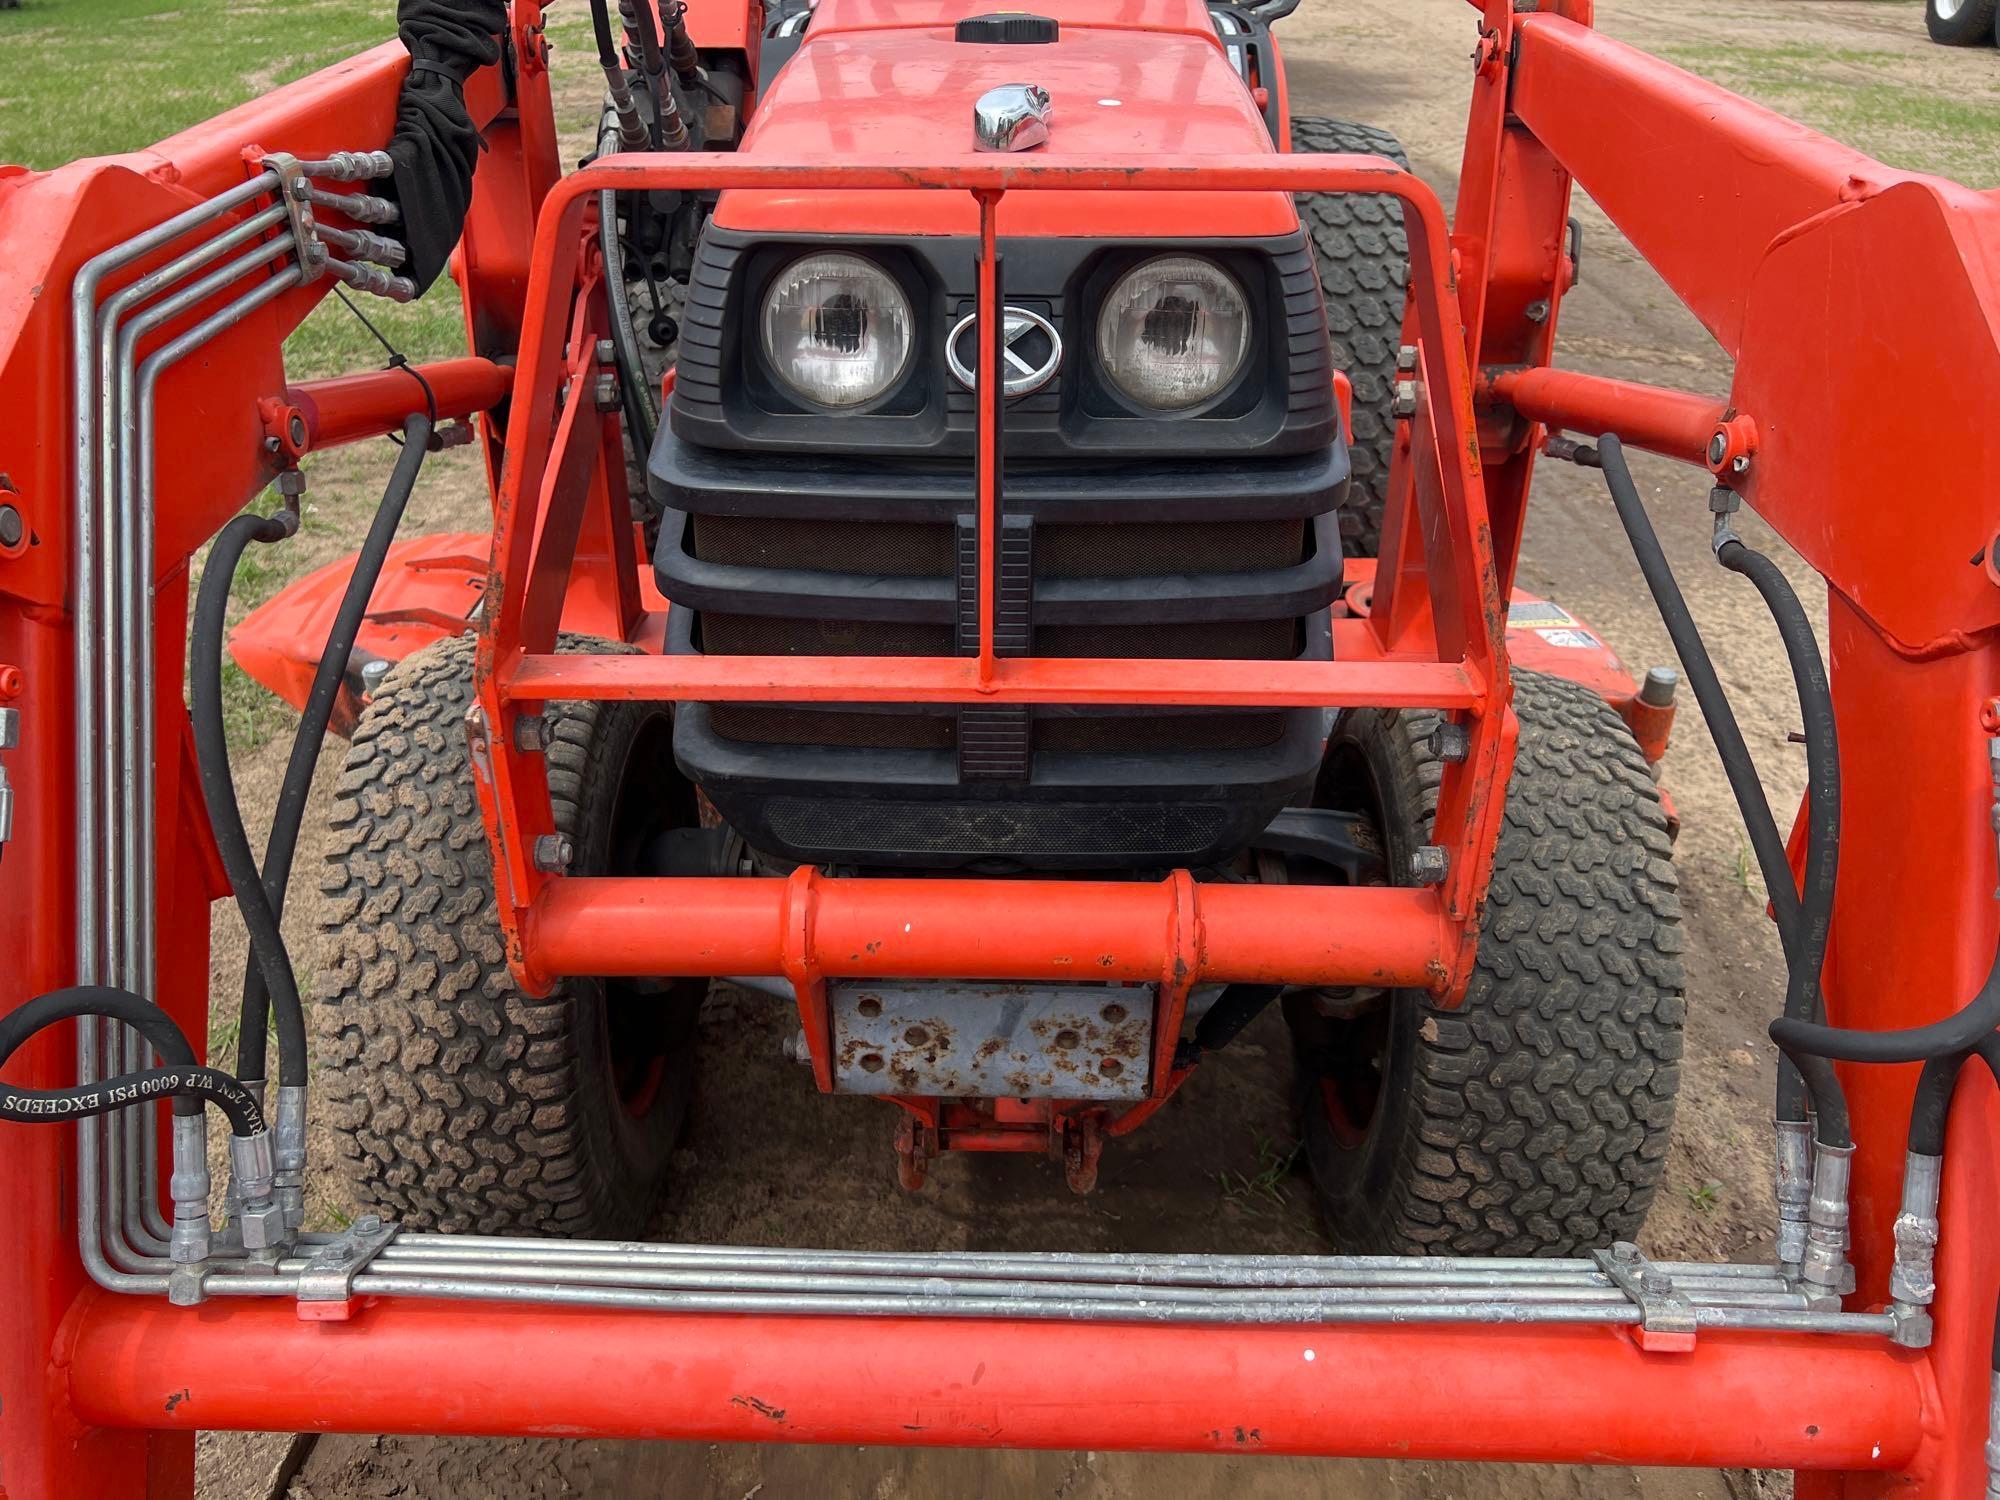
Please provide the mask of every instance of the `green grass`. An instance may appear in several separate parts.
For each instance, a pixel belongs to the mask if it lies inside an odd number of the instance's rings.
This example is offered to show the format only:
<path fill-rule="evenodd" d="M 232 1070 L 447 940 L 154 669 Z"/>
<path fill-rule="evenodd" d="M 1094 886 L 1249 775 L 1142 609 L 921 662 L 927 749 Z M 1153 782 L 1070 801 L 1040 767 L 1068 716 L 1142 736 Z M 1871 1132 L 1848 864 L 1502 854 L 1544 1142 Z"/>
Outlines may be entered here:
<path fill-rule="evenodd" d="M 81 157 L 136 150 L 394 36 L 392 0 L 23 0 L 18 10 L 0 10 L 0 51 L 10 60 L 0 72 L 0 160 L 45 170 Z M 299 380 L 382 365 L 382 348 L 337 300 L 329 297 L 298 329 L 285 348 L 289 376 Z M 393 343 L 412 359 L 433 359 L 463 352 L 464 338 L 459 298 L 448 278 L 442 278 L 420 302 L 401 308 L 367 296 L 357 300 Z"/>
<path fill-rule="evenodd" d="M 2000 69 L 1987 49 L 1932 49 L 1917 55 L 1880 50 L 1784 44 L 1776 45 L 1661 49 L 1665 58 L 1901 169 L 1938 173 L 1979 189 L 2000 185 Z"/>

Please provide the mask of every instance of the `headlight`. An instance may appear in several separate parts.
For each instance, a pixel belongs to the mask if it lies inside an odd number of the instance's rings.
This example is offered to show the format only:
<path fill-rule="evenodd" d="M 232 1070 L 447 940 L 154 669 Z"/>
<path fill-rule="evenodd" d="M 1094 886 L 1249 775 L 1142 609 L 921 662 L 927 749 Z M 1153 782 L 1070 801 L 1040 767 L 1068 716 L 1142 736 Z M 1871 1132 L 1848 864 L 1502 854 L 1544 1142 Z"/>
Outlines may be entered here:
<path fill-rule="evenodd" d="M 1106 298 L 1097 320 L 1098 352 L 1101 365 L 1113 384 L 1134 402 L 1159 410 L 1177 410 L 1197 405 L 1225 389 L 1242 367 L 1250 342 L 1248 303 L 1236 281 L 1210 261 L 1188 255 L 1168 255 L 1146 261 L 1119 280 Z"/>
<path fill-rule="evenodd" d="M 803 397 L 822 406 L 845 407 L 867 402 L 890 389 L 906 370 L 912 349 L 912 313 L 907 297 L 891 276 L 858 255 L 833 253 L 808 255 L 790 264 L 774 278 L 765 296 L 761 321 L 764 352 L 771 368 Z"/>

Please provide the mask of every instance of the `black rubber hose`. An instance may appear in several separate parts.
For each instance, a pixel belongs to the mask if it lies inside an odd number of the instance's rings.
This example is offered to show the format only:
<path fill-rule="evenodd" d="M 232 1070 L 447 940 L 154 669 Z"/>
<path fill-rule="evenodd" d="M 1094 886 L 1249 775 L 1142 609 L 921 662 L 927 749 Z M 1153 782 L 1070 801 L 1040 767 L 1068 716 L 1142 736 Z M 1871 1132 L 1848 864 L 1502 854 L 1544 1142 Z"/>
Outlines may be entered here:
<path fill-rule="evenodd" d="M 1752 845 L 1773 909 L 1783 946 L 1790 960 L 1799 942 L 1800 901 L 1781 837 L 1747 746 L 1710 657 L 1641 500 L 1616 435 L 1607 434 L 1599 440 L 1598 455 L 1616 509 L 1716 746 Z"/>
<path fill-rule="evenodd" d="M 1970 1053 L 1963 1052 L 1934 1057 L 1924 1064 L 1913 1098 L 1908 1140 L 1908 1151 L 1934 1156 L 1943 1155 L 1949 1108 L 1957 1080 Z"/>
<path fill-rule="evenodd" d="M 664 140 L 663 123 L 671 97 L 665 77 L 665 62 L 651 7 L 651 0 L 633 0 L 628 13 L 628 30 L 636 34 L 639 42 L 641 67 L 654 107 L 649 127 L 651 143 L 655 151 L 662 149 Z"/>
<path fill-rule="evenodd" d="M 609 12 L 608 0 L 590 0 L 590 8 L 599 64 L 605 71 L 622 67 L 622 61 L 618 53 Z"/>
<path fill-rule="evenodd" d="M 236 1136 L 250 1136 L 266 1128 L 257 1102 L 232 1075 L 198 1064 L 127 1073 L 98 1083 L 51 1090 L 33 1090 L 0 1085 L 0 1120 L 35 1124 L 97 1115 L 166 1097 L 172 1098 L 177 1113 L 199 1113 L 203 1100 L 212 1101 L 225 1113 Z"/>
<path fill-rule="evenodd" d="M 434 425 L 426 414 L 414 414 L 404 422 L 402 445 L 382 499 L 349 576 L 297 726 L 273 815 L 262 866 L 262 887 L 274 917 L 281 918 L 314 770 L 343 686 L 358 632 L 427 453 Z M 239 1066 L 245 1078 L 263 1079 L 270 990 L 257 954 L 245 969 L 239 1036 Z"/>
<path fill-rule="evenodd" d="M 254 1099 L 231 1075 L 196 1064 L 194 1050 L 179 1025 L 162 1010 L 131 991 L 95 985 L 72 987 L 37 996 L 0 1019 L 0 1067 L 32 1036 L 65 1020 L 103 1016 L 137 1029 L 168 1066 L 61 1089 L 31 1090 L 8 1086 L 0 1087 L 0 1119 L 33 1122 L 77 1118 L 168 1095 L 176 1115 L 199 1115 L 206 1099 L 221 1107 L 239 1136 L 263 1129 L 264 1121 Z"/>
<path fill-rule="evenodd" d="M 1801 903 L 1784 845 L 1745 740 L 1704 643 L 1641 500 L 1616 435 L 1606 434 L 1598 442 L 1597 457 L 1621 522 L 1714 741 L 1763 876 L 1790 974 L 1796 971 L 1801 959 Z M 1807 1082 L 1788 1048 L 1778 1068 L 1776 1118 L 1791 1123 L 1805 1119 Z M 1810 1068 L 1825 1090 L 1839 1091 L 1838 1081 L 1830 1069 Z M 1844 1122 L 1845 1104 L 1835 1104 L 1834 1116 Z"/>
<path fill-rule="evenodd" d="M 221 699 L 221 671 L 226 609 L 236 566 L 251 541 L 271 543 L 290 535 L 296 524 L 286 513 L 267 517 L 243 514 L 222 528 L 211 548 L 197 596 L 190 646 L 191 717 L 198 765 L 212 831 L 249 937 L 252 959 L 259 967 L 274 1004 L 279 1041 L 279 1085 L 303 1088 L 307 1081 L 307 1047 L 303 1013 L 295 977 L 279 924 L 251 851 L 230 768 Z M 253 1032 L 246 1027 L 239 1038 L 239 1066 L 253 1079 L 263 1077 L 264 1031 L 261 1025 Z"/>
<path fill-rule="evenodd" d="M 605 288 L 610 310 L 610 332 L 626 421 L 633 437 L 642 474 L 653 447 L 655 430 L 646 387 L 647 379 L 632 323 L 624 276 L 624 257 L 617 230 L 617 193 L 607 189 L 600 194 L 600 246 L 604 261 Z M 616 128 L 600 133 L 599 150 L 602 155 L 616 150 Z"/>
<path fill-rule="evenodd" d="M 1198 1021 L 1190 1042 L 1177 1051 L 1175 1067 L 1193 1066 L 1205 1055 L 1225 1047 L 1282 992 L 1282 985 L 1232 984 L 1225 989 Z"/>
<path fill-rule="evenodd" d="M 1928 1025 L 1887 1031 L 1860 1031 L 1786 1019 L 1771 1023 L 1771 1036 L 1788 1051 L 1808 1052 L 1834 1060 L 1865 1063 L 1897 1063 L 1922 1062 L 1974 1048 L 2000 1024 L 2000 953 L 1996 953 L 1994 964 L 1979 992 L 1967 1005 L 1950 1016 Z"/>
<path fill-rule="evenodd" d="M 1807 751 L 1807 853 L 1802 884 L 1797 956 L 1792 964 L 1784 1014 L 1795 1019 L 1814 1020 L 1821 1014 L 1820 988 L 1836 883 L 1842 818 L 1837 730 L 1827 671 L 1809 618 L 1795 591 L 1775 562 L 1737 540 L 1726 541 L 1716 552 L 1720 564 L 1750 579 L 1770 609 L 1784 645 L 1799 699 Z"/>
<path fill-rule="evenodd" d="M 64 1020 L 83 1017 L 109 1017 L 137 1029 L 163 1061 L 172 1065 L 193 1065 L 197 1058 L 182 1028 L 163 1010 L 130 991 L 108 986 L 91 985 L 66 988 L 35 997 L 0 1019 L 0 1067 L 34 1034 Z M 175 1113 L 196 1114 L 200 1107 L 198 1101 L 175 1100 Z"/>

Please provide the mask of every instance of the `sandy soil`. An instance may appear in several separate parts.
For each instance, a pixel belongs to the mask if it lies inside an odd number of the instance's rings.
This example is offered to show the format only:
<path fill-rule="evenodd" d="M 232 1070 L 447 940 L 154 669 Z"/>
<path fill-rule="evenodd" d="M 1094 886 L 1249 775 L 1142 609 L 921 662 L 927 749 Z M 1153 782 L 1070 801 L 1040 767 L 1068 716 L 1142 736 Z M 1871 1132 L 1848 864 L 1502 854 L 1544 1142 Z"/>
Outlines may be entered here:
<path fill-rule="evenodd" d="M 1268 1015 L 1143 1131 L 1106 1153 L 1098 1193 L 1075 1199 L 1052 1163 L 1016 1158 L 946 1157 L 919 1196 L 895 1186 L 889 1111 L 867 1101 L 821 1097 L 779 1047 L 794 1024 L 767 1000 L 718 990 L 703 1020 L 704 1070 L 673 1193 L 655 1228 L 661 1238 L 860 1247 L 1314 1250 L 1322 1247 L 1304 1183 L 1294 1177 L 1275 1197 L 1222 1191 L 1219 1174 L 1258 1171 L 1260 1153 L 1288 1146 L 1287 1059 L 1280 1021 Z M 335 1436 L 324 1439 L 290 1493 L 299 1498 L 666 1494 L 728 1497 L 1018 1495 L 1114 1500 L 1145 1494 L 1360 1497 L 1639 1496 L 1662 1500 L 1789 1494 L 1788 1479 L 1743 1474 L 1225 1459 L 1092 1453 L 1005 1453 L 584 1442 L 496 1442 Z M 1684 1080 L 1669 1177 L 1645 1236 L 1651 1250 L 1669 1256 L 1731 1258 L 1761 1255 L 1770 1214 L 1765 1142 L 1774 1055 L 1761 1029 L 1782 988 L 1777 949 L 1745 842 L 1705 732 L 1690 705 L 1667 765 L 1684 824 L 1679 847 L 1691 999 Z M 1284 24 L 1294 110 L 1393 125 L 1421 174 L 1451 201 L 1458 166 L 1473 18 L 1461 0 L 1345 0 L 1310 6 Z M 1793 806 L 1803 786 L 1803 753 L 1785 742 L 1797 712 L 1770 625 L 1750 588 L 1711 563 L 1703 484 L 1686 470 L 1640 457 L 1637 470 L 1778 807 Z M 1719 351 L 1595 208 L 1584 202 L 1585 281 L 1564 306 L 1563 360 L 1579 368 L 1721 392 L 1729 375 Z M 1546 465 L 1539 476 L 1521 581 L 1589 618 L 1636 667 L 1674 660 L 1595 475 Z M 1697 32 L 1711 45 L 1848 45 L 1898 53 L 1913 68 L 1961 64 L 1927 48 L 1914 7 L 1780 0 L 1754 10 L 1722 0 L 1601 0 L 1601 25 L 1640 46 L 1668 47 Z M 359 534 L 389 456 L 376 454 L 323 464 L 315 529 L 328 545 Z M 203 1436 L 202 1493 L 218 1497 L 260 1492 L 285 1443 L 283 1436 Z M 463 461 L 418 496 L 412 530 L 480 525 L 484 498 Z M 304 967 L 315 964 L 315 822 L 309 821 L 288 921 Z M 244 945 L 232 910 L 216 908 L 216 1001 L 233 1007 Z M 253 818 L 268 806 L 284 751 L 276 740 L 243 758 L 239 773 Z M 317 1181 L 310 1202 L 321 1223 L 340 1205 L 339 1183 Z M 1752 519 L 1746 529 L 1786 558 L 1809 601 L 1816 581 Z M 588 120 L 589 80 L 565 85 Z M 316 789 L 324 798 L 338 755 L 328 755 Z"/>

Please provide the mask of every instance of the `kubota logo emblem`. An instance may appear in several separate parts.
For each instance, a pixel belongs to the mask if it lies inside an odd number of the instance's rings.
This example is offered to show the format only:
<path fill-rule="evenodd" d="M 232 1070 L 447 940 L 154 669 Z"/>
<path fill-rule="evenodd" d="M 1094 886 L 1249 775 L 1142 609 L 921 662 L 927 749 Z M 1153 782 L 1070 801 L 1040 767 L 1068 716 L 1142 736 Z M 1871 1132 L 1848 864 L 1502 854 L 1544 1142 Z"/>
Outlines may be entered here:
<path fill-rule="evenodd" d="M 1014 306 L 1004 308 L 1003 393 L 1009 399 L 1022 397 L 1042 388 L 1056 374 L 1061 362 L 1064 345 L 1050 321 L 1035 312 Z M 968 390 L 977 386 L 977 313 L 965 315 L 951 330 L 946 340 L 946 358 L 953 374 Z"/>

